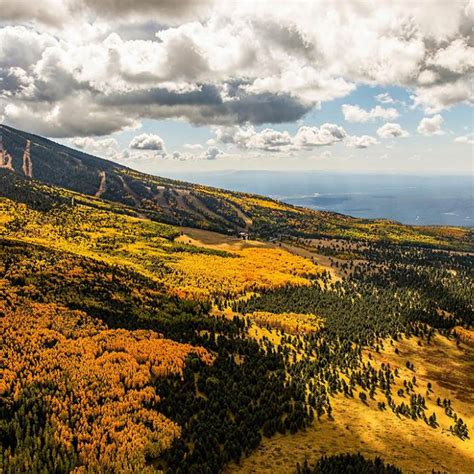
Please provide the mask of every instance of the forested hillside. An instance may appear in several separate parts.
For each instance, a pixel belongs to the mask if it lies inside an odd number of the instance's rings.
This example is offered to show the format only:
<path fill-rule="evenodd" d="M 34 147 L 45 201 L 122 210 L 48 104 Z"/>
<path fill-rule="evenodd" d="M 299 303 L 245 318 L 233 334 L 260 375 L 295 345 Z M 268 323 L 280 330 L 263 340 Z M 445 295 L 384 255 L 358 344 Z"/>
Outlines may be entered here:
<path fill-rule="evenodd" d="M 306 209 L 293 206 L 260 196 L 233 192 L 158 177 L 141 173 L 113 162 L 98 158 L 53 142 L 41 137 L 0 125 L 0 171 L 4 171 L 1 176 L 0 195 L 12 197 L 9 179 L 18 181 L 18 177 L 37 180 L 43 183 L 57 186 L 83 194 L 122 204 L 151 219 L 176 225 L 196 227 L 233 235 L 243 232 L 257 238 L 277 239 L 289 236 L 312 238 L 324 236 L 351 239 L 386 240 L 430 246 L 460 247 L 467 248 L 472 245 L 472 231 L 459 228 L 416 228 L 389 221 L 380 220 L 374 221 L 353 218 L 333 213 Z"/>
<path fill-rule="evenodd" d="M 173 226 L 147 219 L 136 208 L 50 186 L 3 171 L 3 192 L 11 198 L 0 198 L 0 349 L 4 367 L 0 388 L 0 466 L 4 472 L 84 472 L 100 469 L 112 472 L 220 472 L 227 469 L 246 473 L 246 459 L 266 472 L 257 454 L 271 441 L 286 443 L 301 433 L 316 443 L 324 442 L 326 430 L 352 420 L 338 418 L 342 404 L 350 406 L 353 414 L 368 410 L 387 423 L 398 422 L 400 431 L 415 430 L 430 456 L 414 455 L 397 463 L 389 446 L 383 452 L 366 444 L 367 460 L 358 457 L 314 459 L 313 450 L 300 452 L 271 467 L 278 472 L 330 472 L 343 461 L 383 472 L 399 472 L 375 458 L 373 453 L 408 471 L 420 461 L 428 469 L 451 469 L 474 459 L 472 447 L 472 379 L 468 360 L 472 361 L 473 255 L 465 252 L 365 241 L 289 239 L 281 243 L 258 242 Z M 407 353 L 407 343 L 427 353 L 446 347 L 457 358 L 457 372 L 446 386 L 439 375 L 426 371 L 427 364 Z M 339 439 L 345 440 L 344 453 L 360 448 L 349 429 Z M 447 440 L 458 450 L 456 456 L 436 457 Z"/>
<path fill-rule="evenodd" d="M 474 462 L 472 431 L 474 424 L 474 335 L 474 257 L 470 230 L 450 228 L 415 228 L 383 221 L 371 222 L 295 208 L 265 198 L 170 181 L 144 175 L 106 161 L 79 153 L 3 126 L 0 180 L 0 433 L 0 471 L 5 472 L 151 472 L 190 473 L 247 472 L 337 472 L 343 464 L 361 472 L 440 471 L 463 472 L 461 467 Z M 238 238 L 241 231 L 260 240 Z"/>

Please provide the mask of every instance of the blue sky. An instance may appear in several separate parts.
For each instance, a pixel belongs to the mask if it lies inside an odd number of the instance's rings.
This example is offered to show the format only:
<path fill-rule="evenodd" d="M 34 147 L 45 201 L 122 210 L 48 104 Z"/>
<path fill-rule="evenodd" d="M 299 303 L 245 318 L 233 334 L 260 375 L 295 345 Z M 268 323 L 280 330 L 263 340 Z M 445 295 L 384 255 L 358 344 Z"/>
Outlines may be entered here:
<path fill-rule="evenodd" d="M 361 85 L 352 93 L 346 97 L 322 104 L 321 108 L 312 110 L 305 115 L 300 121 L 277 124 L 268 123 L 257 126 L 258 131 L 270 127 L 280 131 L 288 131 L 294 134 L 302 123 L 309 126 L 319 126 L 326 122 L 344 124 L 344 118 L 341 108 L 343 104 L 351 104 L 358 105 L 364 109 L 370 109 L 379 104 L 375 98 L 377 94 L 388 93 L 394 100 L 402 102 L 390 105 L 400 111 L 400 118 L 396 121 L 416 136 L 416 129 L 421 119 L 425 116 L 423 110 L 410 108 L 410 92 L 397 87 L 384 88 Z M 158 134 L 163 138 L 171 150 L 183 150 L 183 144 L 203 144 L 215 136 L 209 126 L 196 126 L 182 121 L 170 120 L 143 120 L 139 129 L 141 133 Z M 473 128 L 474 112 L 471 106 L 461 104 L 442 113 L 448 129 L 458 135 L 462 135 Z M 352 133 L 360 135 L 365 134 L 374 134 L 376 129 L 384 122 L 377 121 L 368 123 L 356 123 L 346 124 L 346 128 Z M 126 146 L 137 133 L 135 128 L 115 135 L 121 145 Z M 450 143 L 449 136 L 445 137 L 445 142 Z"/>

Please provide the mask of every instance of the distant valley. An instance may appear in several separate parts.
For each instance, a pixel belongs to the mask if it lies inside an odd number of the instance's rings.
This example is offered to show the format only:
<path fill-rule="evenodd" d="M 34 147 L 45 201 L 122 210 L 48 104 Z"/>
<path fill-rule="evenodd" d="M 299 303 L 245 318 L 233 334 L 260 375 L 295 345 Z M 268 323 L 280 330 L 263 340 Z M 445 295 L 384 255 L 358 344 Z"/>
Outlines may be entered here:
<path fill-rule="evenodd" d="M 449 176 L 386 174 L 356 174 L 321 171 L 229 171 L 205 173 L 168 173 L 180 179 L 238 191 L 262 194 L 295 205 L 320 210 L 332 211 L 360 218 L 382 218 L 395 220 L 405 224 L 418 225 L 449 225 L 470 227 L 474 226 L 474 178 L 467 176 Z"/>

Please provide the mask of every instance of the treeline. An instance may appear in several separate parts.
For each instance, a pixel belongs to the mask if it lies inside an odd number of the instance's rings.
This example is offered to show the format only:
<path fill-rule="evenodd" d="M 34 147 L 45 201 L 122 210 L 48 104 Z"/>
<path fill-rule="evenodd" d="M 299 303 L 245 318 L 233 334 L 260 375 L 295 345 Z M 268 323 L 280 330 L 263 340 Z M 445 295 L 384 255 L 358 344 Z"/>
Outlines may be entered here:
<path fill-rule="evenodd" d="M 434 412 L 428 410 L 425 396 L 430 393 L 430 383 L 426 393 L 416 384 L 415 369 L 411 361 L 406 361 L 406 368 L 414 374 L 407 379 L 400 379 L 399 369 L 384 363 L 378 368 L 361 356 L 366 348 L 380 353 L 386 344 L 395 345 L 400 338 L 416 336 L 429 345 L 437 330 L 449 336 L 455 326 L 462 324 L 468 327 L 472 324 L 472 281 L 465 262 L 459 259 L 456 272 L 448 267 L 427 269 L 428 255 L 424 266 L 413 265 L 411 260 L 405 260 L 405 273 L 399 265 L 389 261 L 354 265 L 356 269 L 349 277 L 334 282 L 326 273 L 322 280 L 309 286 L 290 286 L 264 291 L 247 299 L 232 302 L 234 311 L 249 315 L 264 311 L 268 315 L 274 314 L 275 320 L 288 312 L 317 314 L 323 321 L 323 327 L 316 332 L 296 335 L 282 334 L 277 351 L 284 356 L 286 369 L 295 390 L 306 395 L 305 401 L 312 417 L 333 416 L 331 398 L 339 394 L 366 403 L 378 394 L 385 396 L 382 402 L 378 396 L 378 409 L 406 419 L 420 420 L 433 429 L 439 426 Z M 461 418 L 452 410 L 450 401 L 445 401 L 445 414 L 452 419 L 449 430 L 461 439 L 469 438 L 469 431 Z M 274 346 L 272 342 L 263 337 L 261 344 L 270 352 Z"/>
<path fill-rule="evenodd" d="M 402 332 L 413 333 L 413 327 L 420 323 L 443 329 L 450 329 L 458 325 L 472 326 L 474 319 L 474 300 L 473 257 L 469 255 L 455 255 L 424 249 L 398 249 L 393 246 L 372 244 L 369 250 L 360 251 L 363 257 L 369 251 L 369 259 L 353 263 L 353 269 L 350 275 L 340 281 L 332 282 L 327 274 L 323 279 L 322 284 L 316 283 L 310 286 L 288 286 L 261 292 L 245 301 L 239 301 L 232 304 L 233 309 L 244 314 L 259 311 L 278 313 L 294 312 L 299 313 L 312 313 L 322 317 L 325 322 L 325 329 L 329 335 L 344 337 L 359 343 L 367 343 L 377 337 L 396 336 Z"/>
<path fill-rule="evenodd" d="M 63 205 L 70 201 L 63 196 L 53 188 L 26 180 L 15 173 L 5 169 L 0 169 L 0 196 L 8 198 L 27 205 L 31 208 L 42 211 L 48 211 L 55 207 Z"/>

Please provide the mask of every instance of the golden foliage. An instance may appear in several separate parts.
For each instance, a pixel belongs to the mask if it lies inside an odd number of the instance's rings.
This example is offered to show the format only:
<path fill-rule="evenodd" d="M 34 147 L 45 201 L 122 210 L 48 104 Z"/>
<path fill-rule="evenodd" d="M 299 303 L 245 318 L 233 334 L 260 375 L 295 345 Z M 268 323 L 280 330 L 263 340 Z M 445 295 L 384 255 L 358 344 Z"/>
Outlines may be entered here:
<path fill-rule="evenodd" d="M 233 196 L 231 198 L 234 202 L 240 206 L 246 211 L 252 211 L 254 207 L 259 207 L 268 209 L 281 211 L 288 212 L 294 212 L 299 213 L 300 211 L 294 208 L 291 208 L 283 203 L 267 199 L 260 198 L 254 197 L 248 197 L 240 199 Z"/>
<path fill-rule="evenodd" d="M 32 209 L 25 205 L 0 197 L 0 229 L 0 235 L 13 236 L 29 241 L 65 250 L 100 255 L 111 255 L 118 252 L 123 246 L 136 241 L 145 241 L 153 245 L 161 245 L 167 242 L 171 238 L 179 234 L 178 228 L 172 226 L 113 212 L 106 208 L 97 208 L 81 205 L 77 205 L 73 207 L 59 207 L 47 212 L 43 212 Z"/>
<path fill-rule="evenodd" d="M 72 311 L 53 305 L 26 303 L 11 311 L 0 303 L 0 331 L 0 359 L 4 364 L 3 377 L 0 381 L 0 397 L 8 404 L 20 398 L 24 389 L 32 384 L 44 387 L 41 397 L 47 408 L 49 420 L 54 428 L 55 441 L 69 447 L 75 443 L 84 472 L 146 472 L 146 457 L 154 457 L 170 446 L 173 440 L 180 435 L 180 428 L 156 410 L 159 399 L 154 385 L 163 377 L 182 374 L 187 356 L 192 354 L 211 364 L 214 358 L 204 349 L 164 339 L 156 332 L 145 330 L 111 330 L 79 311 Z"/>
<path fill-rule="evenodd" d="M 461 326 L 456 326 L 453 331 L 454 336 L 455 335 L 456 339 L 470 345 L 474 346 L 474 331 L 469 329 L 467 329 Z"/>
<path fill-rule="evenodd" d="M 441 237 L 449 239 L 461 240 L 468 239 L 471 234 L 472 236 L 472 229 L 467 228 L 455 227 L 429 226 L 425 226 L 423 227 L 419 226 L 415 226 L 414 229 L 436 237 Z"/>
<path fill-rule="evenodd" d="M 317 275 L 318 267 L 308 260 L 281 249 L 271 248 L 245 248 L 231 252 L 236 256 L 229 258 L 213 255 L 199 255 L 187 253 L 169 265 L 176 270 L 169 280 L 172 287 L 177 288 L 181 296 L 206 297 L 210 296 L 223 295 L 234 297 L 250 292 L 257 292 L 264 289 L 281 286 L 288 284 L 301 285 L 309 284 L 308 275 Z"/>
<path fill-rule="evenodd" d="M 224 254 L 204 247 L 174 243 L 169 239 L 179 233 L 175 227 L 109 212 L 105 209 L 95 209 L 80 205 L 64 210 L 57 209 L 48 213 L 33 210 L 22 204 L 0 199 L 0 215 L 9 216 L 9 223 L 0 221 L 0 235 L 42 245 L 63 251 L 67 251 L 104 261 L 110 264 L 127 266 L 147 276 L 164 283 L 171 293 L 184 297 L 239 296 L 246 293 L 288 284 L 303 285 L 309 283 L 308 276 L 317 274 L 321 269 L 308 260 L 292 254 L 281 248 L 246 248 L 236 249 Z"/>
<path fill-rule="evenodd" d="M 295 213 L 302 213 L 299 209 L 281 202 L 272 199 L 254 195 L 238 193 L 233 193 L 222 190 L 196 185 L 195 187 L 198 192 L 211 195 L 215 197 L 230 201 L 238 206 L 246 212 L 250 212 L 258 208 Z"/>

